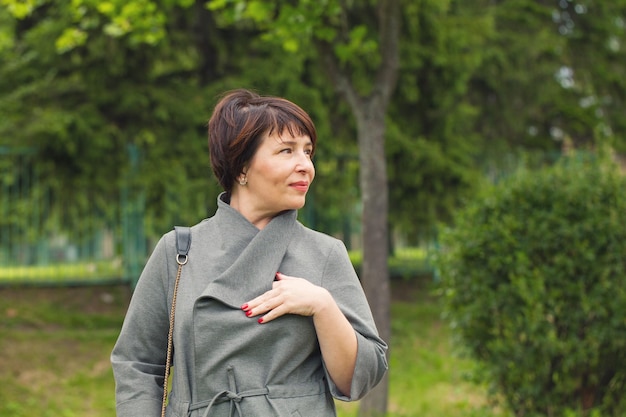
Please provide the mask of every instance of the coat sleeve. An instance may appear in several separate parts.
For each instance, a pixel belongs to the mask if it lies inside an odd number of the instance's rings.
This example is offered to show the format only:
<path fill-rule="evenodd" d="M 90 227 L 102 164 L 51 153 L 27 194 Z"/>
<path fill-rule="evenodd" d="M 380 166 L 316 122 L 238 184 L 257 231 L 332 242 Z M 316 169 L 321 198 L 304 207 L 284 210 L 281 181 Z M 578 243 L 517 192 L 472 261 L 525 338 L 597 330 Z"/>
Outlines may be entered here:
<path fill-rule="evenodd" d="M 111 354 L 111 360 L 116 386 L 116 408 L 118 417 L 155 417 L 160 415 L 162 398 L 167 344 L 167 335 L 169 327 L 169 314 L 168 303 L 170 289 L 168 267 L 171 261 L 175 263 L 173 255 L 168 261 L 165 238 L 161 238 L 143 270 L 133 294 L 117 341 Z"/>
<path fill-rule="evenodd" d="M 388 364 L 386 356 L 387 344 L 379 337 L 369 305 L 343 242 L 337 240 L 329 255 L 324 270 L 322 286 L 329 290 L 339 307 L 353 327 L 357 337 L 358 348 L 350 395 L 345 397 L 334 384 L 327 372 L 327 378 L 329 382 L 332 395 L 336 398 L 343 401 L 354 401 L 359 399 L 380 382 L 388 368 Z"/>

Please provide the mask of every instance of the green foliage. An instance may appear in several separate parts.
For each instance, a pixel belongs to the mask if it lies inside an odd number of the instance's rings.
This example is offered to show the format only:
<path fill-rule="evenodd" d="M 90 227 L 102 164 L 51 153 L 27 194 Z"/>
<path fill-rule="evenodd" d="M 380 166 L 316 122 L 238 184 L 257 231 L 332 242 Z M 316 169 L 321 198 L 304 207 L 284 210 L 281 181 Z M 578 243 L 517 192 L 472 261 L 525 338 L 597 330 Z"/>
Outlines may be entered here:
<path fill-rule="evenodd" d="M 133 190 L 145 190 L 147 232 L 151 237 L 170 228 L 172 223 L 191 223 L 211 212 L 218 189 L 208 167 L 205 126 L 217 94 L 237 86 L 291 98 L 311 113 L 321 134 L 316 162 L 318 172 L 305 217 L 307 223 L 324 231 L 348 237 L 359 232 L 360 214 L 355 119 L 326 78 L 318 47 L 327 45 L 362 96 L 371 92 L 377 81 L 372 72 L 380 63 L 380 30 L 375 16 L 380 2 L 323 0 L 276 1 L 250 0 L 212 0 L 206 3 L 187 0 L 71 0 L 0 0 L 0 143 L 38 149 L 33 161 L 50 183 L 45 185 L 67 203 L 56 211 L 93 204 L 111 213 L 110 201 L 118 201 L 119 189 L 132 182 Z M 391 227 L 413 246 L 432 237 L 434 221 L 447 221 L 463 199 L 474 191 L 484 157 L 499 160 L 502 153 L 523 148 L 555 150 L 570 139 L 576 144 L 608 140 L 624 148 L 618 137 L 626 137 L 623 113 L 625 84 L 626 0 L 606 2 L 537 2 L 529 0 L 500 1 L 418 0 L 402 2 L 399 83 L 389 108 L 386 127 Z M 133 168 L 128 162 L 130 146 L 141 153 L 140 163 Z M 569 67 L 573 72 L 572 81 L 563 76 Z"/>
<path fill-rule="evenodd" d="M 310 112 L 318 127 L 320 143 L 316 160 L 318 172 L 305 218 L 328 233 L 338 230 L 348 212 L 354 219 L 356 171 L 353 161 L 346 163 L 338 178 L 337 166 L 344 163 L 334 157 L 335 152 L 355 154 L 355 142 L 347 114 L 316 65 L 310 47 L 286 59 L 284 51 L 258 37 L 258 32 L 241 25 L 234 28 L 217 27 L 221 16 L 214 16 L 201 6 L 192 8 L 188 2 L 174 1 L 165 3 L 153 13 L 168 16 L 165 26 L 168 35 L 154 45 L 139 46 L 132 36 L 139 27 L 148 27 L 141 14 L 134 17 L 128 33 L 118 36 L 106 28 L 116 16 L 137 8 L 143 2 L 119 2 L 77 1 L 78 8 L 65 3 L 32 3 L 26 12 L 14 12 L 21 3 L 6 0 L 0 10 L 0 47 L 7 47 L 0 60 L 0 140 L 3 145 L 31 147 L 35 152 L 29 160 L 45 183 L 41 185 L 54 196 L 50 210 L 74 222 L 93 217 L 96 212 L 106 212 L 114 223 L 120 191 L 127 188 L 132 196 L 140 194 L 145 204 L 145 230 L 148 237 L 155 237 L 177 224 L 192 224 L 212 213 L 219 188 L 211 178 L 206 137 L 206 124 L 218 94 L 231 88 L 248 87 L 263 93 L 288 97 Z M 86 41 L 60 46 L 71 33 L 88 34 Z M 28 205 L 36 196 L 28 195 L 23 202 Z"/>
<path fill-rule="evenodd" d="M 431 255 L 432 249 L 424 247 L 411 247 L 407 248 L 397 249 L 393 255 L 389 257 L 388 261 L 389 275 L 393 279 L 417 282 L 418 279 L 426 276 L 430 277 L 433 271 L 431 263 Z M 362 263 L 362 251 L 350 251 L 349 256 L 357 272 L 361 271 Z"/>
<path fill-rule="evenodd" d="M 381 63 L 379 33 L 372 16 L 376 15 L 376 2 L 342 2 L 335 0 L 301 0 L 295 3 L 288 1 L 269 2 L 256 0 L 210 0 L 208 4 L 209 9 L 216 12 L 218 21 L 225 25 L 233 25 L 244 27 L 251 24 L 262 30 L 261 39 L 278 46 L 288 53 L 306 53 L 307 49 L 315 49 L 322 44 L 329 46 L 341 64 L 350 75 L 351 80 L 363 96 L 367 95 L 375 86 L 372 75 Z"/>
<path fill-rule="evenodd" d="M 488 8 L 477 8 L 476 4 L 448 2 L 419 1 L 406 5 L 403 15 L 404 21 L 401 45 L 403 61 L 397 95 L 391 106 L 387 132 L 387 150 L 391 205 L 390 206 L 391 220 L 396 230 L 401 230 L 411 245 L 421 244 L 420 240 L 432 240 L 436 221 L 447 221 L 463 197 L 471 193 L 480 180 L 474 157 L 479 153 L 480 133 L 472 129 L 479 112 L 467 99 L 472 86 L 470 81 L 485 57 L 485 47 L 493 36 L 493 19 Z"/>
<path fill-rule="evenodd" d="M 495 34 L 484 47 L 482 64 L 472 79 L 471 102 L 481 109 L 476 126 L 485 139 L 484 154 L 492 157 L 509 148 L 553 150 L 570 141 L 578 146 L 610 140 L 617 149 L 624 150 L 626 134 L 623 111 L 626 86 L 623 62 L 626 58 L 626 31 L 624 25 L 626 14 L 626 0 L 606 2 L 578 1 L 540 2 L 529 0 L 499 1 L 491 10 L 493 17 Z"/>
<path fill-rule="evenodd" d="M 9 0 L 0 0 L 0 6 L 5 7 L 7 11 L 17 18 L 22 19 L 31 14 L 33 10 L 42 4 L 42 0 L 27 0 L 23 1 Z"/>
<path fill-rule="evenodd" d="M 486 189 L 455 216 L 455 226 L 441 234 L 442 250 L 436 262 L 440 272 L 448 316 L 467 351 L 484 365 L 484 377 L 493 384 L 495 391 L 518 416 L 542 416 L 565 415 L 566 410 L 589 412 L 593 410 L 604 415 L 623 415 L 626 411 L 626 320 L 623 313 L 626 309 L 626 178 L 616 165 L 605 156 L 573 155 L 557 162 L 554 166 L 538 170 L 522 169 L 510 177 Z"/>
<path fill-rule="evenodd" d="M 340 3 L 335 0 L 302 0 L 296 3 L 285 1 L 268 2 L 261 0 L 208 0 L 207 8 L 217 13 L 218 18 L 223 25 L 237 25 L 249 22 L 264 30 L 263 39 L 275 41 L 289 52 L 297 52 L 308 46 L 313 38 L 331 40 L 336 36 L 337 32 L 334 27 L 342 10 Z"/>
<path fill-rule="evenodd" d="M 578 113 L 586 113 L 587 117 L 578 119 L 588 135 L 600 140 L 608 141 L 617 149 L 622 152 L 626 151 L 626 121 L 623 116 L 623 109 L 626 104 L 624 91 L 626 91 L 626 70 L 622 64 L 626 58 L 626 0 L 617 0 L 609 2 L 561 2 L 558 14 L 554 12 L 554 19 L 558 26 L 559 33 L 567 38 L 566 52 L 574 70 L 574 84 L 570 89 L 580 97 Z M 580 134 L 577 138 L 580 143 Z"/>
<path fill-rule="evenodd" d="M 115 213 L 122 188 L 129 189 L 135 198 L 141 191 L 147 203 L 147 231 L 150 236 L 158 235 L 177 223 L 191 223 L 203 218 L 214 204 L 217 186 L 210 182 L 205 127 L 215 94 L 208 94 L 197 72 L 201 60 L 192 46 L 194 39 L 185 22 L 195 17 L 186 9 L 171 10 L 170 37 L 157 47 L 147 46 L 137 50 L 137 42 L 130 36 L 111 37 L 106 28 L 108 23 L 99 13 L 139 12 L 137 7 L 125 3 L 81 2 L 79 9 L 62 2 L 53 6 L 43 3 L 18 19 L 9 19 L 5 9 L 0 9 L 0 18 L 11 21 L 13 45 L 0 56 L 0 134 L 4 145 L 31 147 L 35 152 L 29 163 L 35 167 L 47 190 L 49 211 L 61 219 L 60 225 L 73 227 L 85 219 L 92 219 L 96 213 Z M 59 50 L 59 43 L 77 19 L 75 13 L 82 13 L 79 20 L 89 34 L 88 42 Z M 34 195 L 22 195 L 29 202 L 38 198 Z M 110 223 L 120 221 L 108 215 Z"/>

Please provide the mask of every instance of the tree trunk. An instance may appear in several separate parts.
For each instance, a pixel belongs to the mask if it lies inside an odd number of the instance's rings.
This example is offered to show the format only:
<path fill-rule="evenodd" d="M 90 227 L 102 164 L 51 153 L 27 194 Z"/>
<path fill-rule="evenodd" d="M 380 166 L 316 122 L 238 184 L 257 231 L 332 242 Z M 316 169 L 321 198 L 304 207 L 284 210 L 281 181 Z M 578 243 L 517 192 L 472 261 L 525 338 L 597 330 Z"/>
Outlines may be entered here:
<path fill-rule="evenodd" d="M 361 281 L 372 311 L 380 335 L 388 344 L 391 334 L 390 311 L 390 291 L 388 267 L 388 224 L 387 220 L 388 206 L 388 190 L 384 140 L 385 124 L 385 112 L 377 96 L 370 96 L 360 109 L 354 109 L 357 121 L 360 163 L 360 188 L 362 192 L 363 214 L 363 262 L 361 276 Z M 368 394 L 361 402 L 358 417 L 380 417 L 386 414 L 388 399 L 388 376 L 386 375 L 379 385 Z"/>
<path fill-rule="evenodd" d="M 380 335 L 389 345 L 391 333 L 390 302 L 390 281 L 388 269 L 388 191 L 385 146 L 385 120 L 388 104 L 397 83 L 399 60 L 400 0 L 379 0 L 377 7 L 377 16 L 380 26 L 380 46 L 381 64 L 376 74 L 370 94 L 366 96 L 360 95 L 351 80 L 350 74 L 339 62 L 330 43 L 320 40 L 317 45 L 325 69 L 338 92 L 346 99 L 356 119 L 359 148 L 360 172 L 360 184 L 363 208 L 362 218 L 363 260 L 361 275 L 361 281 L 372 311 Z M 380 383 L 361 400 L 358 417 L 381 417 L 386 415 L 388 400 L 389 381 L 387 373 Z"/>

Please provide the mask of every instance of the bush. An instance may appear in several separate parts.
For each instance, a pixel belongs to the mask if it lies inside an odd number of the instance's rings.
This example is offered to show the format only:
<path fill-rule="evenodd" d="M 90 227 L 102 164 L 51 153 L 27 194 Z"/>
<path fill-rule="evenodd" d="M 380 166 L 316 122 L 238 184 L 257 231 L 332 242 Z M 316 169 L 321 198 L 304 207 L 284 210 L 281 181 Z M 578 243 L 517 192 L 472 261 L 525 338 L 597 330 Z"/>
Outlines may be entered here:
<path fill-rule="evenodd" d="M 522 170 L 499 184 L 489 187 L 455 216 L 455 226 L 442 232 L 440 253 L 435 263 L 439 270 L 446 312 L 464 347 L 483 365 L 484 374 L 494 391 L 517 416 L 626 415 L 626 242 L 626 178 L 609 159 L 578 156 L 563 159 L 552 167 L 534 171 Z"/>
<path fill-rule="evenodd" d="M 433 270 L 429 256 L 429 249 L 418 247 L 408 247 L 404 248 L 396 249 L 395 253 L 388 258 L 388 264 L 390 279 L 395 280 L 412 280 L 418 277 L 432 276 Z M 360 251 L 350 251 L 349 256 L 356 271 L 360 276 L 362 268 L 362 252 Z"/>

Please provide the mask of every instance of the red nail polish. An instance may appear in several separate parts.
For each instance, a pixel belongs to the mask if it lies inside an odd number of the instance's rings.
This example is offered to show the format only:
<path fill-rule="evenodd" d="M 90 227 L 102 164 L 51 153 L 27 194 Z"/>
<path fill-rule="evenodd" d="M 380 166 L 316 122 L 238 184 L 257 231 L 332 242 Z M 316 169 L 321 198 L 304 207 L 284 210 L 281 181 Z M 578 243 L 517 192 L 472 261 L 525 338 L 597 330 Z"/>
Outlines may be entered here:
<path fill-rule="evenodd" d="M 263 317 L 262 317 L 258 319 L 258 323 L 261 324 L 263 323 Z"/>
<path fill-rule="evenodd" d="M 245 312 L 246 316 L 250 317 L 252 315 L 252 311 L 250 310 L 249 310 Z"/>
<path fill-rule="evenodd" d="M 241 309 L 245 311 L 246 310 L 247 310 L 249 306 L 248 306 L 247 302 L 245 305 L 244 303 L 241 307 Z"/>

